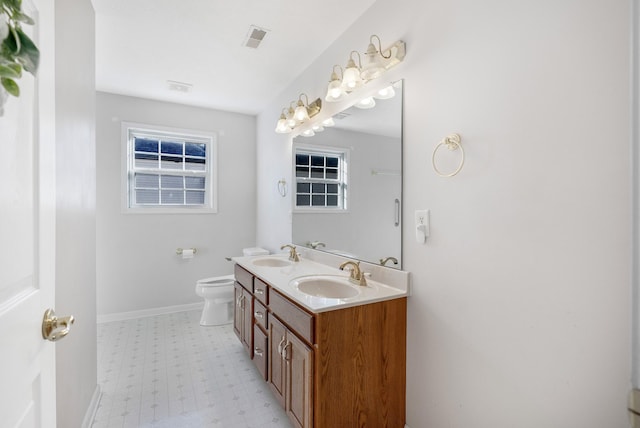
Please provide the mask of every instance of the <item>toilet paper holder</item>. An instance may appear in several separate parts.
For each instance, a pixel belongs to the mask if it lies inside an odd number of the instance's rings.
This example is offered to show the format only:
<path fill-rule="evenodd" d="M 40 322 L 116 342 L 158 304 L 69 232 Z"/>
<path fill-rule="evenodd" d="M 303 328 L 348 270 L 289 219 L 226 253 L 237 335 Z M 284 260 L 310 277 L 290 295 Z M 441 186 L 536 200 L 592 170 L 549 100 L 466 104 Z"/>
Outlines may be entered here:
<path fill-rule="evenodd" d="M 176 254 L 178 255 L 182 255 L 184 250 L 183 248 L 177 248 L 176 250 Z M 188 250 L 190 250 L 195 254 L 197 253 L 197 249 L 195 248 L 191 248 Z"/>

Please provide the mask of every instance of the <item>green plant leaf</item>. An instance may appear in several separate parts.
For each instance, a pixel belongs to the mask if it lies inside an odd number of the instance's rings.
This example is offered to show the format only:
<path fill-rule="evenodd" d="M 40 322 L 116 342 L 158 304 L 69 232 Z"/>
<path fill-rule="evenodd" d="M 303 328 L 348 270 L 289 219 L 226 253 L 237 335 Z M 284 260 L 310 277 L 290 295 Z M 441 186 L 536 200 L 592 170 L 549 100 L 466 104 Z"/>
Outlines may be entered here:
<path fill-rule="evenodd" d="M 1 79 L 0 77 L 0 82 L 7 92 L 12 95 L 16 97 L 18 97 L 20 93 L 19 87 L 17 83 L 13 80 L 9 78 L 3 77 Z"/>
<path fill-rule="evenodd" d="M 13 14 L 13 19 L 20 22 L 24 23 L 28 25 L 33 25 L 36 23 L 35 22 L 32 18 L 25 14 L 19 11 Z"/>
<path fill-rule="evenodd" d="M 22 67 L 18 64 L 5 64 L 7 65 L 0 64 L 0 77 L 6 77 L 14 79 L 20 78 L 22 74 Z"/>
<path fill-rule="evenodd" d="M 37 71 L 39 64 L 40 52 L 34 43 L 21 29 L 17 29 L 17 33 L 19 37 L 19 41 L 21 46 L 17 59 L 23 66 L 26 71 L 34 75 Z"/>

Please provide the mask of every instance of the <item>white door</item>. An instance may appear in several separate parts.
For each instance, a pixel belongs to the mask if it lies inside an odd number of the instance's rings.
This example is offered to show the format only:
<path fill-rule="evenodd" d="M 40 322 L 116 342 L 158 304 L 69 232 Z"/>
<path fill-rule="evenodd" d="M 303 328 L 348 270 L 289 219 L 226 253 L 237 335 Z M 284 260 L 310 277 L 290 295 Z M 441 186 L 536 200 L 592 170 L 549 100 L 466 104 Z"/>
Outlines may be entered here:
<path fill-rule="evenodd" d="M 55 155 L 54 50 L 54 2 L 47 0 L 35 0 L 35 4 L 27 0 L 22 2 L 24 11 L 38 22 L 35 27 L 24 26 L 42 52 L 37 82 L 30 74 L 25 74 L 19 81 L 21 97 L 9 99 L 5 106 L 4 116 L 0 118 L 0 427 L 55 427 L 55 376 L 54 343 L 43 339 L 41 326 L 45 310 L 53 306 L 55 286 Z"/>

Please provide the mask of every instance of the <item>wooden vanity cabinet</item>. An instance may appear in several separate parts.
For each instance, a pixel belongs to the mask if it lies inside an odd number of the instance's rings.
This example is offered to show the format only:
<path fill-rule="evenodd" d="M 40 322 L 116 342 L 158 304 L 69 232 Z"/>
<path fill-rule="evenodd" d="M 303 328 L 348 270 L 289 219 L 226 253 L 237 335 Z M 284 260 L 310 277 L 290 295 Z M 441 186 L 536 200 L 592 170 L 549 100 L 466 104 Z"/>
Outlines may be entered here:
<path fill-rule="evenodd" d="M 236 298 L 241 297 L 246 306 L 236 305 L 234 329 L 246 348 L 248 341 L 253 360 L 263 376 L 267 373 L 267 380 L 274 395 L 285 409 L 292 424 L 298 428 L 359 427 L 403 428 L 405 424 L 406 354 L 406 297 L 312 314 L 236 264 L 236 280 L 239 270 L 241 278 L 236 285 Z M 257 294 L 248 293 L 248 289 L 242 286 L 247 282 L 265 292 Z M 249 300 L 251 304 L 250 318 L 245 317 Z M 251 326 L 247 337 L 246 322 Z M 247 273 L 252 277 L 250 282 L 246 277 Z"/>
<path fill-rule="evenodd" d="M 241 342 L 250 356 L 253 357 L 253 299 L 251 293 L 243 287 L 240 283 L 236 282 L 234 286 L 235 305 L 234 316 L 234 332 Z"/>
<path fill-rule="evenodd" d="M 277 400 L 285 410 L 292 424 L 297 428 L 313 427 L 313 349 L 302 341 L 282 323 L 276 317 L 271 317 L 269 323 L 268 357 L 269 375 L 269 385 Z"/>

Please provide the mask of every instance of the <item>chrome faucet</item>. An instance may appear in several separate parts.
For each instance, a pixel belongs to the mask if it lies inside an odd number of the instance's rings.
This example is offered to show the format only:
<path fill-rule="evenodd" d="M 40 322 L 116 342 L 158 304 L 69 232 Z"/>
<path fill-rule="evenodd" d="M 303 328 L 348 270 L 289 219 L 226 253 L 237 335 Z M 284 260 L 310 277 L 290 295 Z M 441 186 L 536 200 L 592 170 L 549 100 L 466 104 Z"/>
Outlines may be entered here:
<path fill-rule="evenodd" d="M 352 267 L 350 274 L 349 280 L 354 283 L 361 286 L 367 286 L 366 278 L 364 274 L 361 270 L 359 266 L 360 262 L 355 262 L 350 260 L 342 263 L 339 267 L 340 270 L 344 270 L 346 266 L 351 265 Z"/>
<path fill-rule="evenodd" d="M 383 266 L 385 266 L 388 261 L 389 261 L 393 262 L 394 266 L 398 264 L 398 260 L 394 257 L 386 257 L 388 258 L 380 259 L 380 264 Z"/>
<path fill-rule="evenodd" d="M 296 262 L 300 262 L 299 256 L 296 250 L 296 247 L 292 245 L 282 245 L 280 249 L 282 250 L 286 248 L 289 248 L 289 260 Z"/>

